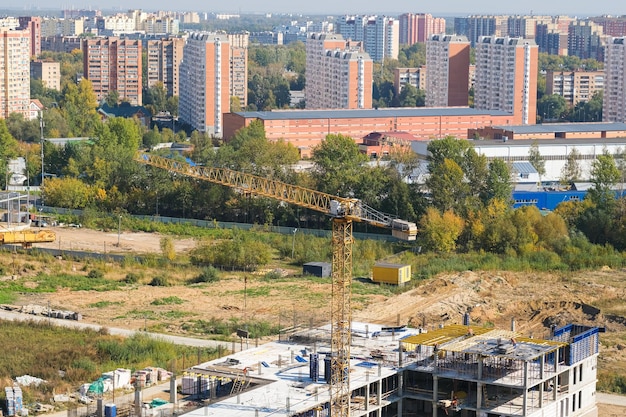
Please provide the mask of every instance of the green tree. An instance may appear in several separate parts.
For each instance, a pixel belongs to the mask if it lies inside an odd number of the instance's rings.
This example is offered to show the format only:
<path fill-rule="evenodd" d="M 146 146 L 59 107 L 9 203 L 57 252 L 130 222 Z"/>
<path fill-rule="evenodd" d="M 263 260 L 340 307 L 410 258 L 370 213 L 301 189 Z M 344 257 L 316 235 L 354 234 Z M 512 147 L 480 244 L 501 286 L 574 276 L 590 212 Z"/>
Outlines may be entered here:
<path fill-rule="evenodd" d="M 542 121 L 548 121 L 561 120 L 568 110 L 568 106 L 563 96 L 556 94 L 551 95 L 545 95 L 537 100 L 537 116 Z"/>
<path fill-rule="evenodd" d="M 560 183 L 565 184 L 570 184 L 577 181 L 581 178 L 582 171 L 579 163 L 580 155 L 579 151 L 574 147 L 573 147 L 568 155 L 566 162 L 561 171 Z"/>
<path fill-rule="evenodd" d="M 361 153 L 355 141 L 350 137 L 339 134 L 326 135 L 326 139 L 313 149 L 312 159 L 315 163 L 317 189 L 332 194 L 342 196 L 349 196 L 353 195 L 353 191 L 360 180 L 361 166 L 367 160 L 367 156 Z"/>
<path fill-rule="evenodd" d="M 117 90 L 110 90 L 107 94 L 105 98 L 105 100 L 106 104 L 110 107 L 115 107 L 119 105 L 120 99 L 119 94 Z"/>
<path fill-rule="evenodd" d="M 65 117 L 69 125 L 70 130 L 70 134 L 77 136 L 91 136 L 99 122 L 96 110 L 98 105 L 95 94 L 93 91 L 91 82 L 87 79 L 83 78 L 78 85 L 74 84 L 67 84 L 63 92 L 63 98 L 61 105 Z"/>
<path fill-rule="evenodd" d="M 498 199 L 504 202 L 511 202 L 513 187 L 511 183 L 511 173 L 508 165 L 502 159 L 495 159 L 489 163 L 488 174 L 486 184 L 486 197 L 483 201 L 488 201 L 494 199 Z"/>
<path fill-rule="evenodd" d="M 416 107 L 418 98 L 418 90 L 414 86 L 410 84 L 406 84 L 403 88 L 399 96 L 399 103 L 401 107 Z"/>
<path fill-rule="evenodd" d="M 610 207 L 615 201 L 615 191 L 613 190 L 620 178 L 620 173 L 618 169 L 613 156 L 605 149 L 601 155 L 598 155 L 591 165 L 590 175 L 593 186 L 588 193 L 588 197 L 599 206 Z"/>
<path fill-rule="evenodd" d="M 540 182 L 542 177 L 546 174 L 545 165 L 545 159 L 541 155 L 539 149 L 538 142 L 534 141 L 529 149 L 529 153 L 528 157 L 530 164 L 534 167 L 538 174 Z"/>
<path fill-rule="evenodd" d="M 433 203 L 442 212 L 452 208 L 457 214 L 464 216 L 471 209 L 479 208 L 481 204 L 481 197 L 485 192 L 487 173 L 487 161 L 485 155 L 478 155 L 468 140 L 458 140 L 453 137 L 447 137 L 442 139 L 431 141 L 428 146 L 428 169 L 429 175 L 426 181 L 426 185 L 431 194 Z"/>
<path fill-rule="evenodd" d="M 8 167 L 7 163 L 9 159 L 15 158 L 18 154 L 19 149 L 17 140 L 11 135 L 7 127 L 6 123 L 4 119 L 0 119 L 0 172 L 4 174 L 7 172 Z M 6 184 L 6 175 L 0 175 L 0 180 L 4 186 Z"/>
<path fill-rule="evenodd" d="M 433 205 L 439 210 L 444 212 L 450 210 L 461 210 L 470 192 L 470 188 L 468 183 L 465 179 L 463 171 L 459 165 L 452 159 L 445 158 L 442 163 L 438 164 L 431 169 L 429 168 L 430 174 L 426 182 L 427 186 L 430 191 Z"/>

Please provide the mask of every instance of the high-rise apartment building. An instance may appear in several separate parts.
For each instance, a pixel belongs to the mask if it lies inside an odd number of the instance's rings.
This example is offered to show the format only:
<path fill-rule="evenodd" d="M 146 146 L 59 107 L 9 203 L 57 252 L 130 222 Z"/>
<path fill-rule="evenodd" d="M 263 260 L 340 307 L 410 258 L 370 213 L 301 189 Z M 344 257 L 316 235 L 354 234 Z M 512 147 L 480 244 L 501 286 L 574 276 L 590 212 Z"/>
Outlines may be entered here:
<path fill-rule="evenodd" d="M 158 40 L 148 40 L 147 45 L 147 87 L 152 87 L 158 82 L 162 82 L 168 96 L 179 96 L 179 67 L 183 57 L 183 50 L 185 42 L 185 38 L 166 38 Z"/>
<path fill-rule="evenodd" d="M 121 99 L 129 102 L 133 105 L 142 105 L 142 46 L 141 41 L 109 37 L 105 38 L 83 39 L 83 57 L 84 77 L 91 81 L 97 100 L 103 100 L 109 92 L 116 91 Z"/>
<path fill-rule="evenodd" d="M 599 25 L 603 28 L 603 32 L 605 36 L 618 37 L 626 36 L 626 16 L 599 16 L 588 19 Z"/>
<path fill-rule="evenodd" d="M 31 78 L 41 80 L 46 88 L 53 89 L 59 91 L 61 90 L 60 84 L 61 78 L 60 63 L 58 62 L 36 60 L 30 63 L 30 74 Z"/>
<path fill-rule="evenodd" d="M 230 112 L 230 69 L 231 61 L 230 56 L 231 48 L 229 35 L 203 32 L 190 34 L 186 41 L 180 66 L 179 107 L 179 118 L 194 128 L 200 131 L 216 137 L 223 137 L 223 113 Z"/>
<path fill-rule="evenodd" d="M 509 37 L 520 37 L 530 39 L 535 38 L 535 32 L 537 24 L 551 23 L 553 20 L 552 16 L 522 15 L 517 15 L 513 16 L 509 16 L 507 20 L 507 32 Z"/>
<path fill-rule="evenodd" d="M 71 36 L 80 35 L 85 32 L 85 19 L 83 18 L 70 19 L 54 18 L 44 18 L 41 23 L 41 36 L 42 38 L 57 36 Z"/>
<path fill-rule="evenodd" d="M 573 21 L 569 26 L 568 35 L 568 55 L 572 56 L 576 56 L 582 59 L 592 58 L 600 61 L 604 60 L 603 56 L 604 42 L 603 30 L 601 26 L 591 21 L 581 20 Z"/>
<path fill-rule="evenodd" d="M 248 57 L 249 35 L 246 31 L 242 33 L 229 34 L 230 52 L 230 70 L 229 74 L 230 92 L 230 96 L 238 98 L 239 102 L 239 107 L 243 109 L 247 106 L 248 65 Z"/>
<path fill-rule="evenodd" d="M 455 18 L 454 23 L 454 30 L 457 35 L 466 35 L 470 42 L 473 48 L 481 36 L 505 36 L 508 32 L 508 16 L 504 15 L 471 15 L 473 16 Z"/>
<path fill-rule="evenodd" d="M 42 21 L 41 17 L 31 16 L 24 16 L 18 18 L 20 30 L 29 30 L 31 37 L 31 46 L 30 55 L 34 57 L 38 57 L 41 53 L 41 36 L 42 38 L 41 25 Z"/>
<path fill-rule="evenodd" d="M 367 109 L 372 108 L 372 99 L 373 65 L 372 60 L 367 53 L 362 51 L 359 46 L 350 44 L 339 34 L 312 34 L 307 38 L 306 49 L 306 70 L 307 76 L 305 93 L 307 109 Z"/>
<path fill-rule="evenodd" d="M 470 50 L 470 43 L 466 36 L 460 35 L 441 35 L 432 35 L 426 43 L 426 65 L 428 73 L 426 77 L 426 91 L 425 104 L 429 107 L 468 106 Z"/>
<path fill-rule="evenodd" d="M 30 32 L 27 30 L 11 30 L 7 28 L 0 28 L 0 117 L 6 118 L 12 113 L 20 113 L 27 119 L 29 114 L 30 96 Z"/>
<path fill-rule="evenodd" d="M 414 14 L 412 13 L 406 13 L 399 16 L 399 43 L 403 45 L 412 45 L 416 43 L 425 43 L 432 34 L 441 34 L 446 32 L 446 23 L 444 18 L 434 18 L 431 14 L 425 13 Z"/>
<path fill-rule="evenodd" d="M 476 46 L 476 71 L 474 104 L 476 109 L 483 110 L 500 110 L 513 114 L 516 124 L 536 124 L 536 99 L 538 68 L 538 49 L 536 43 L 532 40 L 517 38 L 487 36 L 480 38 Z"/>
<path fill-rule="evenodd" d="M 386 58 L 397 59 L 399 51 L 399 21 L 390 17 L 382 16 L 344 16 L 340 18 L 337 26 L 339 34 L 346 40 L 359 41 L 363 41 L 363 45 L 364 51 L 368 53 L 372 60 L 376 62 L 381 62 Z"/>
<path fill-rule="evenodd" d="M 610 38 L 605 49 L 605 87 L 603 101 L 603 121 L 608 122 L 626 122 L 626 37 L 618 37 L 616 38 Z"/>

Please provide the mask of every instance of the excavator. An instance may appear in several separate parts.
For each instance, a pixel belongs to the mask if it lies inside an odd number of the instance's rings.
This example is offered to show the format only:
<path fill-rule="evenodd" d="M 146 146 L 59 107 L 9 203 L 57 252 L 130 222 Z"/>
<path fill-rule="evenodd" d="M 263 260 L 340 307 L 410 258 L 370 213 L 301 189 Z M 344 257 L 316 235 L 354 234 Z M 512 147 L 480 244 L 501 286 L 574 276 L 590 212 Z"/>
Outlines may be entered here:
<path fill-rule="evenodd" d="M 201 166 L 189 160 L 183 161 L 163 157 L 153 154 L 140 151 L 135 154 L 134 160 L 140 163 L 156 167 L 187 176 L 233 188 L 257 196 L 272 198 L 283 202 L 310 209 L 329 215 L 332 219 L 332 284 L 331 307 L 331 352 L 330 417 L 349 417 L 351 409 L 349 377 L 352 314 L 351 307 L 352 257 L 353 236 L 352 229 L 353 222 L 361 222 L 383 228 L 391 229 L 393 236 L 401 240 L 412 241 L 416 239 L 417 228 L 415 224 L 375 210 L 356 198 L 345 198 L 266 178 L 224 168 Z"/>
<path fill-rule="evenodd" d="M 9 244 L 21 244 L 25 248 L 31 248 L 33 243 L 54 242 L 56 237 L 55 233 L 49 230 L 37 230 L 25 229 L 27 230 L 9 231 L 0 231 L 0 245 Z"/>

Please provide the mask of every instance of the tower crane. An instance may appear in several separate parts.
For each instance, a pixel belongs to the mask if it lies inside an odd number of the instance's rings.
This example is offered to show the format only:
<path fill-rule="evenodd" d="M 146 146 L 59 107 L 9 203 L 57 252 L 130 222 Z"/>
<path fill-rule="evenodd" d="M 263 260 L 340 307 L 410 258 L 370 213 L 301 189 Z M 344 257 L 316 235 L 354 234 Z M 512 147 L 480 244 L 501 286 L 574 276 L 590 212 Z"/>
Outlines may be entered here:
<path fill-rule="evenodd" d="M 253 195 L 272 198 L 284 202 L 307 208 L 329 215 L 332 219 L 332 285 L 331 308 L 331 361 L 330 402 L 331 417 L 349 417 L 350 409 L 349 372 L 352 316 L 351 307 L 352 254 L 353 241 L 352 226 L 353 222 L 363 222 L 374 226 L 391 229 L 394 237 L 410 241 L 416 239 L 417 229 L 416 224 L 380 212 L 366 205 L 358 199 L 340 197 L 270 179 L 225 168 L 200 166 L 190 162 L 184 162 L 139 151 L 134 158 L 137 162 L 157 167 L 187 176 L 234 188 Z"/>

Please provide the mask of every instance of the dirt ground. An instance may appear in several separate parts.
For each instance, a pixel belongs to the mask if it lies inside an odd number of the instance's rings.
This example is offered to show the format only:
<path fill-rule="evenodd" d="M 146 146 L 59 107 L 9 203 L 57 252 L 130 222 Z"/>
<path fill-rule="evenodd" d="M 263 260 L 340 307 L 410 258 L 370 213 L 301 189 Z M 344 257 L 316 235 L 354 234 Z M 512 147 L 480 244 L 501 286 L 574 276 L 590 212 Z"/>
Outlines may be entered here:
<path fill-rule="evenodd" d="M 118 244 L 118 235 L 117 231 L 104 232 L 90 229 L 70 227 L 54 227 L 48 228 L 56 233 L 56 241 L 49 243 L 41 243 L 33 246 L 65 250 L 81 250 L 105 253 L 125 254 L 126 253 L 156 253 L 160 252 L 160 236 L 154 233 L 132 232 L 122 230 L 119 235 L 119 247 Z M 176 252 L 183 252 L 195 247 L 196 243 L 194 239 L 178 239 L 174 240 Z"/>
<path fill-rule="evenodd" d="M 480 272 L 469 271 L 448 274 L 426 281 L 414 289 L 394 296 L 373 295 L 353 296 L 353 320 L 384 324 L 406 324 L 434 328 L 441 324 L 461 323 L 465 313 L 469 312 L 472 323 L 508 329 L 513 325 L 519 333 L 537 338 L 547 337 L 551 325 L 578 323 L 604 327 L 601 361 L 605 368 L 626 371 L 626 271 L 605 268 L 601 271 L 573 273 L 569 275 L 540 273 Z M 107 326 L 162 331 L 185 334 L 183 323 L 195 320 L 230 319 L 244 320 L 250 318 L 272 322 L 284 328 L 294 325 L 304 326 L 323 323 L 329 320 L 330 285 L 309 280 L 280 280 L 270 283 L 260 278 L 265 270 L 244 280 L 240 274 L 222 272 L 219 283 L 162 287 L 136 285 L 115 291 L 72 291 L 61 289 L 54 293 L 27 295 L 18 301 L 22 304 L 45 304 L 49 302 L 56 308 L 81 312 L 85 321 Z M 160 236 L 156 234 L 123 232 L 118 236 L 117 232 L 100 232 L 86 229 L 56 227 L 57 241 L 49 244 L 39 244 L 34 246 L 113 253 L 141 253 L 160 252 Z M 111 263 L 106 278 L 121 279 L 132 270 Z M 177 253 L 182 254 L 198 244 L 194 239 L 176 239 L 175 246 Z M 598 415 L 609 416 L 626 415 L 626 408 L 606 405 Z M 178 298 L 180 303 L 159 305 L 159 301 L 169 297 Z M 285 275 L 299 275 L 299 270 L 287 268 L 280 270 Z M 71 265 L 74 271 L 80 271 L 81 265 Z M 605 314 L 605 307 L 610 307 L 610 314 Z M 182 276 L 182 282 L 192 277 Z"/>

